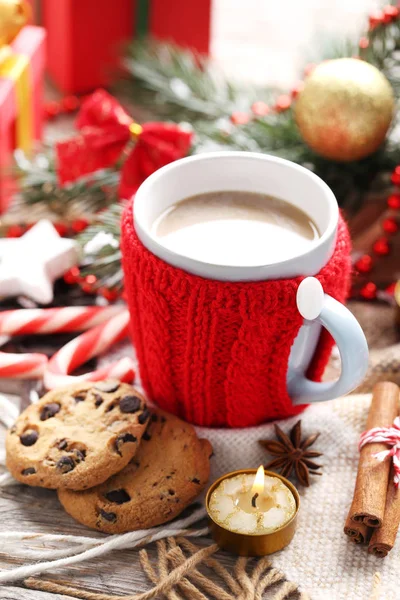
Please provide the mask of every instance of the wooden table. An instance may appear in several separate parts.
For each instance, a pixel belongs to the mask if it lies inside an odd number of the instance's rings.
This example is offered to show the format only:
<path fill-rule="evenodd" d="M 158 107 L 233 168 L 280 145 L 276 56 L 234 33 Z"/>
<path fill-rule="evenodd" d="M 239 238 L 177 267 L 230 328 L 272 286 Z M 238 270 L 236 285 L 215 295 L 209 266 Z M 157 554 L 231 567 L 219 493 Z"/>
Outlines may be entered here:
<path fill-rule="evenodd" d="M 19 531 L 81 535 L 99 537 L 100 534 L 91 531 L 74 521 L 62 508 L 54 491 L 19 485 L 0 489 L 0 531 Z M 148 590 L 152 587 L 143 573 L 139 561 L 137 550 L 122 550 L 109 553 L 103 558 L 84 562 L 66 569 L 59 569 L 55 572 L 46 572 L 41 577 L 45 580 L 54 580 L 71 583 L 98 592 L 114 594 L 126 594 Z M 21 590 L 20 583 L 0 587 L 0 600 L 52 600 L 64 598 L 67 596 L 25 589 Z M 24 563 L 7 559 L 0 545 L 0 569 L 6 569 Z M 226 565 L 234 564 L 234 560 L 225 554 L 222 559 Z M 155 543 L 148 547 L 151 558 L 156 557 Z M 202 546 L 210 544 L 210 540 L 205 538 L 194 542 Z M 4 427 L 0 432 L 0 449 L 4 439 Z"/>

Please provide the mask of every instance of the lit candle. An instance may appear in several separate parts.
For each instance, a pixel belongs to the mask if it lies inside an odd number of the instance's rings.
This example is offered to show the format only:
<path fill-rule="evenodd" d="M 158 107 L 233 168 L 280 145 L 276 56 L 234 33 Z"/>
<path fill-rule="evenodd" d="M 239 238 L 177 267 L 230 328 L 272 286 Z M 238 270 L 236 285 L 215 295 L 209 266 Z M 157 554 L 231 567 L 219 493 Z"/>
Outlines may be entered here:
<path fill-rule="evenodd" d="M 295 527 L 295 519 L 299 504 L 299 497 L 297 491 L 291 483 L 281 476 L 269 472 L 265 474 L 263 466 L 260 466 L 255 475 L 255 470 L 241 471 L 228 474 L 213 484 L 208 493 L 207 500 L 207 507 L 214 537 L 221 546 L 241 554 L 250 555 L 257 555 L 268 554 L 284 547 L 293 538 Z"/>

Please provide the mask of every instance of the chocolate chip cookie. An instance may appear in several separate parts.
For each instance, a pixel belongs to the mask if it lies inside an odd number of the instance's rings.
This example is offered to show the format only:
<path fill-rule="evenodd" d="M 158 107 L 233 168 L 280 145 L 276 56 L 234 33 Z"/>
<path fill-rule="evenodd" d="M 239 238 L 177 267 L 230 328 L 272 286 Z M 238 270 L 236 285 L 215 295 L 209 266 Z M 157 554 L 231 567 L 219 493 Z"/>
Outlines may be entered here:
<path fill-rule="evenodd" d="M 119 533 L 156 526 L 171 520 L 195 499 L 205 486 L 209 476 L 209 459 L 212 453 L 212 448 L 208 440 L 198 438 L 193 427 L 173 416 L 156 409 L 152 414 L 137 454 L 122 471 L 114 475 L 104 483 L 92 489 L 80 492 L 75 492 L 68 490 L 59 490 L 58 495 L 65 510 L 78 521 L 91 528 L 108 533 Z"/>
<path fill-rule="evenodd" d="M 15 424 L 8 432 L 6 442 L 7 466 L 15 479 L 32 486 L 81 490 L 100 484 L 124 467 L 136 453 L 150 415 L 142 395 L 129 385 L 110 380 L 93 383 L 83 383 L 50 391 L 38 403 L 31 405 L 20 415 Z"/>

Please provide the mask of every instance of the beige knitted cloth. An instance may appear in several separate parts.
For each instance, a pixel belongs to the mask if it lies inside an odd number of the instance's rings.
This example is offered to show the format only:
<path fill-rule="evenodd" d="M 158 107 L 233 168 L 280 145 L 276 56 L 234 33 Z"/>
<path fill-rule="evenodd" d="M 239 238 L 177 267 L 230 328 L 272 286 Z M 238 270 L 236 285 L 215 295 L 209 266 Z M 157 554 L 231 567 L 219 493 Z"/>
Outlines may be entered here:
<path fill-rule="evenodd" d="M 292 543 L 281 552 L 271 557 L 274 566 L 282 570 L 290 581 L 294 582 L 314 600 L 400 600 L 400 536 L 397 544 L 387 558 L 379 559 L 367 554 L 366 547 L 356 546 L 343 534 L 343 527 L 352 498 L 358 462 L 357 442 L 360 434 L 364 429 L 370 401 L 370 395 L 352 395 L 334 401 L 311 406 L 301 416 L 305 436 L 319 430 L 322 434 L 314 446 L 325 455 L 319 460 L 324 464 L 322 477 L 315 477 L 309 488 L 299 489 L 301 496 L 298 530 Z M 232 470 L 257 466 L 267 462 L 267 455 L 258 443 L 259 438 L 273 438 L 273 425 L 263 426 L 242 430 L 214 430 L 198 428 L 199 435 L 209 438 L 213 445 L 215 454 L 212 460 L 212 479 Z M 381 582 L 380 589 L 373 594 L 373 581 L 375 572 L 380 572 Z M 286 432 L 298 419 L 294 418 L 279 423 Z"/>

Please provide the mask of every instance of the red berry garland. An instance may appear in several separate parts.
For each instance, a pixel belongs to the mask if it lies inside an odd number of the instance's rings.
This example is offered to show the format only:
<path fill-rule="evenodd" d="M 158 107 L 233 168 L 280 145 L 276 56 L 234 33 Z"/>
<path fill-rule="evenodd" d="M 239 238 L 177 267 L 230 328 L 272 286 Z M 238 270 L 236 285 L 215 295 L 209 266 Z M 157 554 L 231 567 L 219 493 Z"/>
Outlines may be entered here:
<path fill-rule="evenodd" d="M 235 111 L 237 112 L 232 113 L 231 117 L 230 117 L 233 124 L 236 125 L 243 125 L 247 124 L 250 120 L 250 116 L 247 113 L 243 112 Z"/>
<path fill-rule="evenodd" d="M 290 96 L 288 95 L 279 95 L 277 99 L 275 105 L 275 111 L 279 113 L 287 110 L 290 108 L 292 101 Z"/>
<path fill-rule="evenodd" d="M 390 242 L 387 236 L 395 235 L 399 230 L 399 220 L 394 216 L 389 216 L 382 221 L 382 229 L 385 235 L 378 238 L 374 243 L 372 247 L 372 251 L 377 258 L 386 256 L 390 254 L 391 250 Z M 361 274 L 366 274 L 371 272 L 376 264 L 371 254 L 365 254 L 356 261 L 354 266 L 357 272 Z M 379 290 L 374 282 L 370 281 L 363 286 L 359 292 L 361 297 L 368 300 L 372 300 L 376 298 Z M 390 210 L 395 211 L 400 211 L 400 193 L 396 192 L 390 195 L 387 200 L 387 205 Z M 400 165 L 394 169 L 390 181 L 400 188 Z M 394 294 L 395 283 L 391 283 L 384 291 L 390 295 Z"/>
<path fill-rule="evenodd" d="M 390 195 L 387 201 L 387 204 L 390 209 L 395 210 L 400 210 L 400 195 L 396 193 L 391 195 Z"/>
<path fill-rule="evenodd" d="M 372 282 L 368 282 L 360 291 L 360 295 L 365 299 L 370 300 L 375 299 L 377 296 L 377 285 Z"/>
<path fill-rule="evenodd" d="M 44 104 L 44 112 L 45 116 L 48 120 L 52 120 L 59 116 L 72 113 L 78 110 L 81 104 L 81 99 L 76 96 L 66 96 L 59 101 L 50 101 Z"/>
<path fill-rule="evenodd" d="M 71 228 L 74 233 L 80 233 L 86 229 L 88 227 L 89 223 L 86 219 L 77 219 L 71 223 Z"/>
<path fill-rule="evenodd" d="M 252 104 L 251 109 L 254 115 L 258 117 L 261 117 L 265 116 L 271 112 L 270 108 L 266 103 L 261 101 L 257 101 Z"/>
<path fill-rule="evenodd" d="M 387 239 L 383 237 L 377 240 L 373 245 L 373 251 L 379 256 L 385 256 L 389 254 L 390 252 L 390 247 Z"/>
<path fill-rule="evenodd" d="M 116 289 L 104 288 L 100 288 L 99 293 L 109 302 L 114 302 L 119 296 L 119 291 Z"/>
<path fill-rule="evenodd" d="M 82 282 L 81 283 L 81 288 L 85 293 L 90 294 L 94 294 L 97 292 L 96 287 L 97 281 L 97 277 L 93 274 L 91 274 L 84 277 Z"/>
<path fill-rule="evenodd" d="M 387 234 L 391 235 L 397 233 L 399 226 L 398 227 L 398 222 L 393 218 L 388 218 L 383 221 L 383 229 Z"/>
<path fill-rule="evenodd" d="M 363 255 L 355 264 L 355 268 L 361 273 L 369 273 L 371 270 L 373 266 L 373 261 L 372 257 L 368 255 Z"/>
<path fill-rule="evenodd" d="M 9 238 L 17 238 L 22 236 L 25 232 L 25 228 L 19 225 L 12 225 L 7 229 L 6 233 L 6 237 Z"/>
<path fill-rule="evenodd" d="M 80 279 L 80 272 L 79 268 L 75 266 L 76 267 L 73 267 L 64 274 L 64 281 L 68 284 L 72 285 L 78 283 Z"/>
<path fill-rule="evenodd" d="M 391 177 L 391 182 L 392 180 L 393 185 L 400 186 L 400 166 L 397 166 L 394 170 Z"/>

